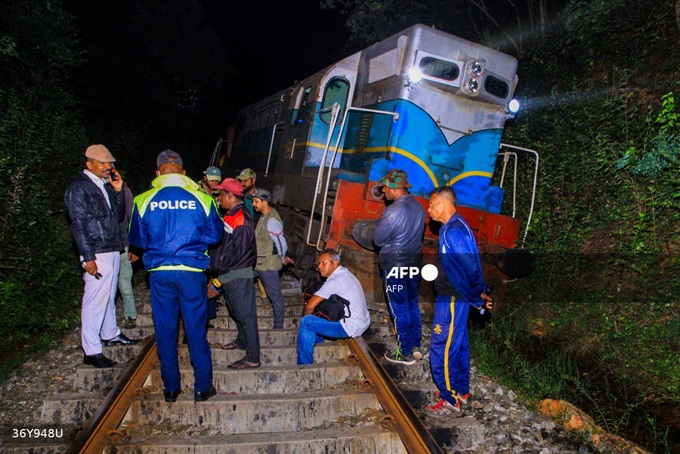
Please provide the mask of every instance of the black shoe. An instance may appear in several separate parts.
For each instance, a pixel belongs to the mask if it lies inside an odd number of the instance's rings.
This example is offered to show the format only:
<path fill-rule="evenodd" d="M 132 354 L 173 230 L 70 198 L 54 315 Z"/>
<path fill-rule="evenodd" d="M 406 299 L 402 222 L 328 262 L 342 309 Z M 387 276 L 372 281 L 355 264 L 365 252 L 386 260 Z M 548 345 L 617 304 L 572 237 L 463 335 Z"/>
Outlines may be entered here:
<path fill-rule="evenodd" d="M 137 328 L 136 327 L 136 320 L 135 318 L 127 317 L 124 320 L 124 328 L 129 329 Z"/>
<path fill-rule="evenodd" d="M 195 402 L 201 402 L 206 401 L 217 394 L 217 392 L 214 386 L 210 386 L 212 387 L 208 390 L 203 392 L 195 392 L 194 398 Z"/>
<path fill-rule="evenodd" d="M 177 390 L 179 391 L 164 391 L 164 394 L 165 402 L 170 402 L 168 403 L 176 402 L 178 395 L 181 394 L 181 390 Z"/>
<path fill-rule="evenodd" d="M 116 362 L 106 357 L 100 353 L 101 354 L 89 355 L 84 355 L 83 364 L 90 365 L 96 368 L 111 368 L 115 366 Z"/>
<path fill-rule="evenodd" d="M 111 339 L 107 340 L 103 340 L 103 345 L 109 347 L 107 346 L 124 345 L 132 345 L 136 344 L 140 341 L 127 338 L 124 334 L 121 333 L 117 336 Z"/>

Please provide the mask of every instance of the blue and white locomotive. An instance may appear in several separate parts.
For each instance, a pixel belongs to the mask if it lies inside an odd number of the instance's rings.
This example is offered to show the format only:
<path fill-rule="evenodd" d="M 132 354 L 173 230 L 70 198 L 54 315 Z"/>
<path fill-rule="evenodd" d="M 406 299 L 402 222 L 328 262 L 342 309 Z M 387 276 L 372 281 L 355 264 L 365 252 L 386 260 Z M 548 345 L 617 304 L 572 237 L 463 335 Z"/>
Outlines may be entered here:
<path fill-rule="evenodd" d="M 377 269 L 374 252 L 361 248 L 355 239 L 357 226 L 379 217 L 385 205 L 381 195 L 372 188 L 388 170 L 398 168 L 406 171 L 414 193 L 425 207 L 430 190 L 441 185 L 450 185 L 456 190 L 460 210 L 475 232 L 480 249 L 496 262 L 484 264 L 489 280 L 504 279 L 521 274 L 520 267 L 510 265 L 508 251 L 516 251 L 522 221 L 515 218 L 514 193 L 511 208 L 504 207 L 505 191 L 502 187 L 506 179 L 517 182 L 506 173 L 509 159 L 519 150 L 530 151 L 516 147 L 509 151 L 501 148 L 501 140 L 506 120 L 513 117 L 513 96 L 517 82 L 517 60 L 513 57 L 423 25 L 415 25 L 348 57 L 287 88 L 240 111 L 222 167 L 232 174 L 247 166 L 257 171 L 257 186 L 270 189 L 282 217 L 298 269 L 302 273 L 313 266 L 315 252 L 326 247 L 339 247 L 364 279 L 364 286 L 375 287 L 375 295 L 380 294 Z M 425 256 L 434 250 L 436 235 L 428 229 L 425 240 Z"/>

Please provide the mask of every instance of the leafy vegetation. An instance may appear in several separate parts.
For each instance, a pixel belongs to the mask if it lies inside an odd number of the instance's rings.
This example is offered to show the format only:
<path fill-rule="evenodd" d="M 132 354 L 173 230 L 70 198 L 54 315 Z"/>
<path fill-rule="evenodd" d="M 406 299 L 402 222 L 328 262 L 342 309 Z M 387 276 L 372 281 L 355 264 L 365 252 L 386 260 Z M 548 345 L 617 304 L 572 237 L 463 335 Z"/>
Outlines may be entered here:
<path fill-rule="evenodd" d="M 64 332 L 77 326 L 82 292 L 81 273 L 66 220 L 62 194 L 83 167 L 83 152 L 89 143 L 105 143 L 117 157 L 126 181 L 136 193 L 148 186 L 156 154 L 171 145 L 185 152 L 185 163 L 197 173 L 201 163 L 197 130 L 213 125 L 208 113 L 221 101 L 220 86 L 227 73 L 218 37 L 204 25 L 200 6 L 192 1 L 135 2 L 122 1 L 81 2 L 77 0 L 11 0 L 0 3 L 0 181 L 4 182 L 0 197 L 0 333 L 0 379 L 34 352 L 47 347 Z M 216 133 L 208 138 L 207 153 L 213 148 Z M 218 119 L 220 133 L 225 121 Z"/>
<path fill-rule="evenodd" d="M 672 443 L 680 443 L 680 416 L 677 411 L 680 392 L 680 336 L 680 226 L 680 129 L 678 122 L 680 95 L 680 48 L 680 23 L 674 2 L 660 0 L 587 2 L 576 0 L 561 3 L 527 2 L 482 2 L 475 0 L 406 2 L 399 0 L 322 0 L 324 4 L 344 14 L 357 47 L 375 41 L 417 21 L 515 54 L 520 59 L 518 93 L 525 107 L 516 120 L 507 126 L 505 142 L 539 150 L 541 160 L 536 208 L 526 245 L 537 257 L 534 275 L 510 284 L 507 304 L 487 327 L 472 334 L 473 352 L 480 369 L 504 380 L 529 399 L 564 398 L 589 411 L 603 428 L 632 438 L 661 453 L 671 449 Z"/>
<path fill-rule="evenodd" d="M 23 361 L 29 353 L 50 343 L 50 334 L 71 328 L 77 320 L 79 302 L 76 298 L 79 273 L 75 260 L 63 260 L 72 255 L 70 236 L 63 216 L 64 175 L 72 174 L 76 162 L 63 150 L 85 147 L 84 133 L 73 110 L 75 101 L 66 88 L 65 81 L 69 72 L 81 62 L 71 18 L 51 2 L 31 0 L 24 2 L 7 2 L 3 4 L 0 19 L 0 77 L 3 81 L 0 91 L 0 179 L 7 189 L 0 192 L 0 260 L 2 271 L 0 281 L 0 336 L 5 340 L 0 347 L 3 370 Z M 9 352 L 14 355 L 6 360 Z"/>

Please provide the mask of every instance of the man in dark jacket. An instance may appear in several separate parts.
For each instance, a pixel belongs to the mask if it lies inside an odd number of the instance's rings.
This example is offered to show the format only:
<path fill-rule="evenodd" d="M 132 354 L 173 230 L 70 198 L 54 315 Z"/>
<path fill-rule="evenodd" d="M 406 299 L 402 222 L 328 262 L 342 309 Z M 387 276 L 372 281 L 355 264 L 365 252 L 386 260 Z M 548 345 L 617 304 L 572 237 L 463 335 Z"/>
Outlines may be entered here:
<path fill-rule="evenodd" d="M 419 274 L 412 277 L 405 276 L 401 269 L 421 266 L 422 243 L 426 216 L 424 208 L 407 190 L 412 186 L 408 183 L 406 171 L 395 169 L 389 171 L 378 183 L 386 200 L 392 202 L 382 213 L 375 230 L 373 240 L 376 246 L 380 247 L 379 260 L 389 309 L 395 324 L 397 348 L 385 354 L 385 358 L 392 362 L 409 365 L 414 364 L 416 359 L 422 359 L 424 353 L 421 349 L 421 336 L 422 330 L 418 299 Z"/>
<path fill-rule="evenodd" d="M 180 311 L 184 324 L 191 361 L 194 371 L 194 400 L 200 403 L 217 394 L 212 382 L 212 364 L 210 347 L 207 338 L 207 303 L 205 270 L 209 267 L 208 246 L 219 242 L 223 233 L 223 226 L 214 199 L 198 189 L 198 185 L 186 176 L 180 155 L 172 150 L 164 150 L 157 158 L 157 178 L 152 181 L 153 188 L 135 198 L 129 233 L 129 243 L 144 251 L 143 262 L 150 275 L 151 298 L 157 345 L 166 402 L 175 402 L 181 390 L 181 381 L 178 359 L 178 328 Z"/>
<path fill-rule="evenodd" d="M 113 367 L 115 362 L 103 355 L 102 340 L 105 346 L 137 343 L 123 335 L 116 323 L 115 304 L 116 289 L 120 265 L 120 254 L 124 249 L 121 239 L 119 223 L 125 217 L 125 202 L 122 179 L 112 166 L 115 159 L 105 145 L 90 145 L 86 150 L 86 168 L 68 188 L 64 197 L 70 220 L 70 228 L 75 240 L 84 272 L 84 292 L 81 311 L 81 340 L 84 353 L 84 363 L 99 368 Z"/>
<path fill-rule="evenodd" d="M 217 275 L 224 288 L 228 309 L 237 322 L 238 332 L 237 338 L 232 342 L 222 346 L 224 350 L 241 349 L 246 350 L 246 356 L 228 366 L 233 369 L 255 368 L 260 366 L 260 350 L 254 290 L 254 273 L 253 268 L 256 262 L 256 245 L 252 218 L 244 206 L 244 187 L 237 179 L 227 178 L 220 185 L 213 186 L 220 189 L 219 204 L 228 212 L 224 217 L 225 233 L 219 246 L 210 251 L 212 275 Z M 208 297 L 215 297 L 218 292 L 208 287 Z"/>

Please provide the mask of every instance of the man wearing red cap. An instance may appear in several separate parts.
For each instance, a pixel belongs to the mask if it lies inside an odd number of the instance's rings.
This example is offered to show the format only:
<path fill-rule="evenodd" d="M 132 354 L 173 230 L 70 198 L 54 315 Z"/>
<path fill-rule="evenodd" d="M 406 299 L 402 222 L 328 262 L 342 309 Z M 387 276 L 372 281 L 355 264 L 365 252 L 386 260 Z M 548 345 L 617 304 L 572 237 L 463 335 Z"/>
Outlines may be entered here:
<path fill-rule="evenodd" d="M 221 347 L 226 350 L 239 349 L 246 351 L 245 357 L 228 366 L 233 369 L 255 368 L 260 366 L 260 349 L 253 281 L 254 277 L 253 268 L 256 262 L 256 245 L 252 218 L 244 206 L 244 187 L 237 179 L 227 178 L 220 184 L 212 187 L 220 190 L 219 202 L 221 207 L 228 211 L 224 218 L 224 227 L 225 233 L 219 246 L 210 251 L 211 271 L 223 285 L 230 314 L 237 320 L 238 334 L 234 341 Z M 208 287 L 208 298 L 216 297 L 218 292 Z"/>
<path fill-rule="evenodd" d="M 86 168 L 68 188 L 64 197 L 70 220 L 70 229 L 75 239 L 84 273 L 84 292 L 81 311 L 81 342 L 85 354 L 83 362 L 97 368 L 109 368 L 114 366 L 115 362 L 103 355 L 102 340 L 105 346 L 137 343 L 121 333 L 116 321 L 115 300 L 120 264 L 120 254 L 125 248 L 122 242 L 119 223 L 125 217 L 125 200 L 122 177 L 115 170 L 113 164 L 116 160 L 104 145 L 98 144 L 89 146 L 85 152 Z"/>

